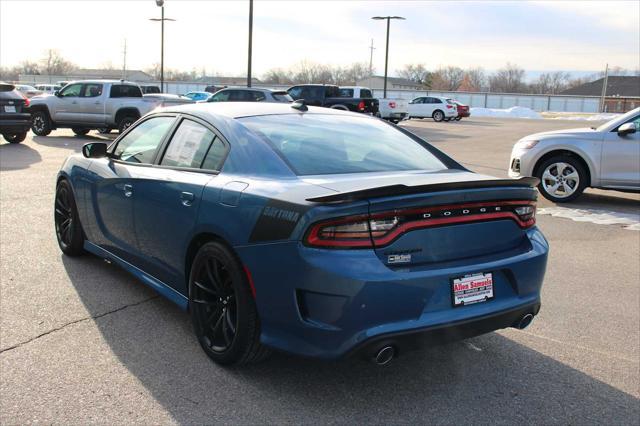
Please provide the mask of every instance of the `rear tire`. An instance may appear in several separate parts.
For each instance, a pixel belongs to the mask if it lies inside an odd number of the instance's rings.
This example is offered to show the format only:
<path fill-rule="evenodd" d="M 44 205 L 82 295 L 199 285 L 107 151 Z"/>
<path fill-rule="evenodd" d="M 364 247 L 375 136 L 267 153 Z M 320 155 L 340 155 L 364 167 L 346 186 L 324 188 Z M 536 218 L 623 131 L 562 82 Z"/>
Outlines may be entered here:
<path fill-rule="evenodd" d="M 462 117 L 458 117 L 460 116 L 456 117 L 455 118 L 456 121 L 461 121 Z"/>
<path fill-rule="evenodd" d="M 260 324 L 256 306 L 248 279 L 242 265 L 233 253 L 219 242 L 210 242 L 203 245 L 196 254 L 190 273 L 189 282 L 189 307 L 195 334 L 203 350 L 214 362 L 224 365 L 241 364 L 257 362 L 265 358 L 270 354 L 270 350 L 260 343 Z"/>
<path fill-rule="evenodd" d="M 124 117 L 119 121 L 118 126 L 119 133 L 124 133 L 138 118 L 134 116 L 129 116 Z"/>
<path fill-rule="evenodd" d="M 440 110 L 435 110 L 432 116 L 432 117 L 435 122 L 441 122 L 443 121 L 445 117 L 444 113 Z"/>
<path fill-rule="evenodd" d="M 81 128 L 72 128 L 72 131 L 78 136 L 83 136 L 88 134 L 89 133 L 89 129 Z"/>
<path fill-rule="evenodd" d="M 541 194 L 547 199 L 556 203 L 570 202 L 581 195 L 587 185 L 587 173 L 584 167 L 580 161 L 574 157 L 566 155 L 558 155 L 545 161 L 536 168 L 536 175 L 540 180 L 538 187 Z"/>
<path fill-rule="evenodd" d="M 39 136 L 46 136 L 50 134 L 52 130 L 52 124 L 50 119 L 48 115 L 45 111 L 37 111 L 32 114 L 32 124 L 31 129 L 33 133 Z"/>
<path fill-rule="evenodd" d="M 62 252 L 69 256 L 78 256 L 84 253 L 83 243 L 85 239 L 79 218 L 73 193 L 71 186 L 67 180 L 62 180 L 57 184 L 54 208 L 54 215 L 55 231 L 59 246 Z"/>
<path fill-rule="evenodd" d="M 19 143 L 25 140 L 26 136 L 27 136 L 27 132 L 22 132 L 24 133 L 10 134 L 3 134 L 4 139 L 8 141 L 6 142 L 13 143 Z"/>

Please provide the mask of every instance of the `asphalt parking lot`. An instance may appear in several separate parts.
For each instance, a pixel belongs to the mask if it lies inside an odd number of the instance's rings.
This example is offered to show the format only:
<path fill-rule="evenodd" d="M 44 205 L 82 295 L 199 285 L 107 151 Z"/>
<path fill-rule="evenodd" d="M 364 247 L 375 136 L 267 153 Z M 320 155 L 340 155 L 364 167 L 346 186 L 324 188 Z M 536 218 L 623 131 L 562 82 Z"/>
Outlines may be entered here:
<path fill-rule="evenodd" d="M 386 424 L 411 423 L 470 424 L 500 423 L 573 424 L 639 424 L 640 412 L 640 233 L 618 224 L 603 225 L 541 214 L 537 222 L 551 243 L 551 253 L 542 295 L 543 309 L 531 326 L 523 331 L 508 329 L 464 341 L 402 356 L 385 368 L 355 359 L 328 363 L 277 354 L 264 363 L 241 368 L 224 369 L 210 362 L 193 337 L 188 315 L 119 269 L 91 256 L 73 259 L 62 256 L 54 239 L 52 206 L 56 173 L 66 156 L 79 150 L 84 142 L 101 138 L 95 132 L 81 139 L 66 129 L 42 138 L 31 135 L 20 145 L 0 144 L 0 424 L 41 423 L 218 423 L 233 424 L 292 423 L 323 424 L 327 423 Z M 513 141 L 533 132 L 584 126 L 571 121 L 473 118 L 454 123 L 435 123 L 430 120 L 412 120 L 403 124 L 475 171 L 504 177 Z M 572 207 L 640 215 L 640 196 L 591 189 Z M 543 200 L 538 205 L 552 209 L 553 204 Z"/>

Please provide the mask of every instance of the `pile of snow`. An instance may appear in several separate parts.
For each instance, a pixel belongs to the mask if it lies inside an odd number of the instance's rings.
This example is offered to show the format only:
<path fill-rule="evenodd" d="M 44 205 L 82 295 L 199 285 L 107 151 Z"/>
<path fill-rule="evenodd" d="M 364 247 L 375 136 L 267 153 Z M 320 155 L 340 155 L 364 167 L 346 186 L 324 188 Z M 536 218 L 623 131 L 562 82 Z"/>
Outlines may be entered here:
<path fill-rule="evenodd" d="M 537 112 L 529 108 L 516 106 L 506 109 L 498 109 L 475 107 L 470 109 L 471 117 L 488 117 L 511 118 L 543 119 L 543 117 Z"/>
<path fill-rule="evenodd" d="M 548 208 L 541 208 L 537 210 L 537 215 L 550 215 L 554 217 L 558 217 L 570 219 L 579 222 L 590 222 L 595 224 L 608 225 L 616 224 L 623 225 L 624 229 L 640 231 L 640 214 L 634 214 L 617 212 L 613 211 L 594 209 L 578 209 L 559 207 L 550 207 Z"/>

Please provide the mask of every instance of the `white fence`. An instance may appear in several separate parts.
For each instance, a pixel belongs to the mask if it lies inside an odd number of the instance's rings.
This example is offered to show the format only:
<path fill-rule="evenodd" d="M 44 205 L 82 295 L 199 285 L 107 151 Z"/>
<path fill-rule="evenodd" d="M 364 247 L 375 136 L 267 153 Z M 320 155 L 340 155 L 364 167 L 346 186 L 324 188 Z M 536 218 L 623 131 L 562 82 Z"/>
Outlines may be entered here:
<path fill-rule="evenodd" d="M 479 107 L 505 109 L 517 106 L 524 107 L 540 112 L 546 111 L 563 112 L 574 112 L 595 113 L 599 112 L 600 97 L 590 96 L 535 95 L 531 94 L 512 94 L 457 92 L 429 91 L 401 90 L 387 90 L 387 98 L 392 98 L 409 100 L 422 96 L 440 96 L 453 98 L 472 107 Z M 166 81 L 165 86 L 165 93 L 182 94 L 192 91 L 203 91 L 208 84 L 198 82 Z M 26 77 L 24 83 L 36 83 L 51 80 L 55 81 L 64 80 L 63 76 L 20 76 Z M 288 85 L 255 84 L 255 87 L 260 87 L 278 89 L 288 89 Z M 383 89 L 373 89 L 374 97 L 383 98 Z M 145 81 L 138 84 L 160 86 L 160 81 Z"/>

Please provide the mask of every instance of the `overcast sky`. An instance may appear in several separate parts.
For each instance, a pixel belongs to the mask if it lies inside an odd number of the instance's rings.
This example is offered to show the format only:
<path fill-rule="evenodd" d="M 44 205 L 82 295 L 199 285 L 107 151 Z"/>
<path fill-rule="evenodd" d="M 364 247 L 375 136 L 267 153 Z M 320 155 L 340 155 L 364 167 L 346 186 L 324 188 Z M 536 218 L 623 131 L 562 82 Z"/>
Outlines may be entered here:
<path fill-rule="evenodd" d="M 406 17 L 407 21 L 391 21 L 390 73 L 409 63 L 424 63 L 432 70 L 443 64 L 467 67 L 480 66 L 493 71 L 509 61 L 531 71 L 555 70 L 584 71 L 603 70 L 605 63 L 632 69 L 640 68 L 640 1 L 614 1 L 473 2 L 469 1 L 281 1 L 255 0 L 254 5 L 254 75 L 259 76 L 269 68 L 290 66 L 302 60 L 344 65 L 357 61 L 369 62 L 369 43 L 374 40 L 374 66 L 380 74 L 384 69 L 385 23 L 369 19 L 375 15 L 398 15 Z M 127 69 L 143 69 L 160 60 L 160 24 L 147 19 L 159 16 L 160 10 L 153 0 L 125 1 L 56 1 L 0 0 L 0 66 L 14 65 L 26 59 L 38 60 L 47 48 L 58 48 L 65 57 L 81 67 L 96 68 L 110 62 L 116 67 L 122 67 L 123 42 L 127 39 Z M 249 1 L 207 1 L 165 0 L 165 15 L 178 21 L 165 24 L 165 67 L 186 70 L 205 68 L 208 74 L 241 75 L 246 74 Z"/>

